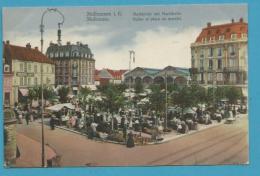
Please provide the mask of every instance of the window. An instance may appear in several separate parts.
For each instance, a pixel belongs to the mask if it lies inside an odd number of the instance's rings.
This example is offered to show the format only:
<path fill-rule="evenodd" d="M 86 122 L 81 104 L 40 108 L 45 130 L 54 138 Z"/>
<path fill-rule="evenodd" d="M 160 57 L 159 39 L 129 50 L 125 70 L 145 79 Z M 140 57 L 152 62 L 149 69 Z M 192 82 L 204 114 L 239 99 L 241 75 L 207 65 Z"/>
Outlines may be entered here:
<path fill-rule="evenodd" d="M 209 52 L 208 55 L 209 57 L 213 57 L 214 49 L 213 48 L 209 48 Z"/>
<path fill-rule="evenodd" d="M 221 57 L 222 55 L 222 48 L 218 48 L 217 50 L 218 52 L 218 56 Z"/>
<path fill-rule="evenodd" d="M 30 87 L 31 83 L 31 78 L 29 76 L 28 80 L 28 84 Z"/>
<path fill-rule="evenodd" d="M 35 77 L 34 80 L 34 85 L 37 85 L 38 84 L 37 79 L 37 77 Z"/>
<path fill-rule="evenodd" d="M 49 55 L 51 59 L 52 57 L 53 59 L 53 53 L 51 51 Z"/>
<path fill-rule="evenodd" d="M 29 72 L 33 71 L 31 69 L 31 64 L 28 64 L 28 72 Z"/>
<path fill-rule="evenodd" d="M 236 73 L 230 73 L 230 81 L 231 83 L 235 83 L 236 81 Z"/>
<path fill-rule="evenodd" d="M 62 52 L 60 52 L 60 57 L 64 57 L 64 53 Z"/>
<path fill-rule="evenodd" d="M 242 36 L 242 38 L 247 38 L 247 34 L 245 33 L 243 33 Z"/>
<path fill-rule="evenodd" d="M 222 69 L 222 59 L 218 59 L 218 69 Z"/>
<path fill-rule="evenodd" d="M 65 54 L 66 57 L 69 57 L 69 52 L 68 50 Z"/>
<path fill-rule="evenodd" d="M 20 77 L 20 86 L 23 86 L 23 77 Z"/>
<path fill-rule="evenodd" d="M 204 50 L 202 48 L 200 51 L 200 57 L 203 58 L 204 56 Z"/>
<path fill-rule="evenodd" d="M 229 46 L 229 55 L 231 56 L 235 56 L 235 51 L 236 53 L 235 48 L 234 46 L 233 46 Z"/>
<path fill-rule="evenodd" d="M 225 36 L 224 35 L 220 35 L 219 38 L 219 40 L 224 40 L 225 38 Z"/>
<path fill-rule="evenodd" d="M 34 72 L 37 73 L 37 65 L 34 65 Z"/>
<path fill-rule="evenodd" d="M 10 72 L 10 66 L 8 65 L 4 65 L 4 72 Z"/>
<path fill-rule="evenodd" d="M 208 73 L 208 81 L 212 81 L 213 80 L 213 76 L 212 73 Z"/>
<path fill-rule="evenodd" d="M 20 63 L 20 72 L 23 72 L 24 70 L 24 68 L 23 65 L 24 67 L 23 63 Z"/>
<path fill-rule="evenodd" d="M 27 77 L 24 77 L 24 85 L 27 85 Z"/>
<path fill-rule="evenodd" d="M 195 59 L 192 59 L 192 68 L 196 67 L 195 66 Z"/>
<path fill-rule="evenodd" d="M 234 59 L 229 59 L 229 67 L 235 67 L 236 65 L 236 60 Z"/>
<path fill-rule="evenodd" d="M 237 34 L 231 34 L 231 39 L 236 39 L 237 38 Z"/>
<path fill-rule="evenodd" d="M 201 74 L 198 74 L 198 78 L 197 76 L 198 81 L 203 81 L 204 80 L 204 76 L 202 72 Z"/>
<path fill-rule="evenodd" d="M 27 72 L 27 63 L 24 63 L 24 72 Z"/>
<path fill-rule="evenodd" d="M 217 81 L 223 81 L 223 73 L 217 73 Z"/>
<path fill-rule="evenodd" d="M 55 57 L 59 57 L 59 53 L 57 51 L 55 54 Z"/>
<path fill-rule="evenodd" d="M 200 68 L 203 68 L 203 63 L 204 65 L 202 58 L 200 61 Z"/>
<path fill-rule="evenodd" d="M 214 37 L 210 37 L 210 41 L 212 42 L 215 41 L 215 37 L 213 36 Z"/>
<path fill-rule="evenodd" d="M 213 68 L 213 60 L 211 58 L 209 61 L 209 69 L 212 70 Z"/>

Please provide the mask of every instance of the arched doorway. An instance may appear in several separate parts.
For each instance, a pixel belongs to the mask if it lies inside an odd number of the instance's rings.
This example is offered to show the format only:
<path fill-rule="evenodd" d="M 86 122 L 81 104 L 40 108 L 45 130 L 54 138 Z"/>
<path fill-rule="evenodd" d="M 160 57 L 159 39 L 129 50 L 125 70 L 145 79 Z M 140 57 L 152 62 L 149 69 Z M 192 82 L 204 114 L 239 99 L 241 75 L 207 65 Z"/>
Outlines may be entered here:
<path fill-rule="evenodd" d="M 176 77 L 174 81 L 174 85 L 175 84 L 179 86 L 183 86 L 187 84 L 187 79 L 184 77 Z"/>
<path fill-rule="evenodd" d="M 160 76 L 158 76 L 154 78 L 154 83 L 157 84 L 163 84 L 164 82 L 164 78 Z"/>

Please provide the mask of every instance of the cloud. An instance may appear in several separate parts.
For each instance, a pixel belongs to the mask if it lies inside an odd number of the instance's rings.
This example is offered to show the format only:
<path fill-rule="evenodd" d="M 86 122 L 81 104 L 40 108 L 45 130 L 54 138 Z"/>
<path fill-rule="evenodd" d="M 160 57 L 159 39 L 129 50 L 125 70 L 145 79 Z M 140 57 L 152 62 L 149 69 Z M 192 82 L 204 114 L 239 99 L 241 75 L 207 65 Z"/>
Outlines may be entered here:
<path fill-rule="evenodd" d="M 133 67 L 135 66 L 157 68 L 163 68 L 169 65 L 183 67 L 190 67 L 190 43 L 194 42 L 201 29 L 194 27 L 190 27 L 182 31 L 177 31 L 177 29 L 165 27 L 159 27 L 152 30 L 148 30 L 137 32 L 135 37 L 131 40 L 133 40 L 132 44 L 124 45 L 117 50 L 110 49 L 108 48 L 104 50 L 96 51 L 95 55 L 96 57 L 96 67 L 99 68 L 109 67 L 112 68 L 128 68 L 129 62 L 129 50 L 135 50 L 136 56 L 136 61 Z"/>
<path fill-rule="evenodd" d="M 169 65 L 183 67 L 190 67 L 190 44 L 194 42 L 201 29 L 198 27 L 188 27 L 181 31 L 176 28 L 164 27 L 160 27 L 139 31 L 132 31 L 133 33 L 127 42 L 116 43 L 116 40 L 120 40 L 122 33 L 120 30 L 102 31 L 99 27 L 94 25 L 90 26 L 84 25 L 86 26 L 75 26 L 62 31 L 62 39 L 64 44 L 68 41 L 74 43 L 78 41 L 84 43 L 88 43 L 93 53 L 96 60 L 96 68 L 128 69 L 129 65 L 129 50 L 135 50 L 136 54 L 136 61 L 132 68 L 136 66 L 156 68 L 163 68 Z M 40 45 L 40 32 L 29 32 L 12 31 L 4 33 L 4 40 L 11 38 L 16 40 L 14 41 L 9 41 L 13 44 L 24 46 L 29 42 L 31 43 L 32 47 Z M 45 30 L 44 37 L 44 50 L 46 50 L 50 41 L 56 42 L 57 36 L 56 37 L 57 30 Z M 123 35 L 128 35 L 128 33 L 124 33 Z"/>

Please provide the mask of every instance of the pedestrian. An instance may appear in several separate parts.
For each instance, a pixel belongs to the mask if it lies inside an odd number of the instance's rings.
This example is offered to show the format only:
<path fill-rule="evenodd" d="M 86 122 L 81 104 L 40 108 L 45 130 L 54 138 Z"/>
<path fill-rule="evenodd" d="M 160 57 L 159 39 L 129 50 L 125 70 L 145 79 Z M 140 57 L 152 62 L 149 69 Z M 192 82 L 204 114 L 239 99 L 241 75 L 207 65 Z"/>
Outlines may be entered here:
<path fill-rule="evenodd" d="M 127 146 L 129 148 L 131 148 L 135 146 L 132 132 L 130 132 L 129 134 L 128 132 Z"/>
<path fill-rule="evenodd" d="M 55 128 L 55 123 L 53 115 L 50 119 L 50 124 L 51 130 L 54 130 Z"/>
<path fill-rule="evenodd" d="M 232 112 L 234 118 L 236 118 L 236 110 L 234 106 Z"/>
<path fill-rule="evenodd" d="M 25 115 L 26 124 L 29 125 L 30 116 L 29 112 L 28 105 L 26 104 L 24 109 Z"/>

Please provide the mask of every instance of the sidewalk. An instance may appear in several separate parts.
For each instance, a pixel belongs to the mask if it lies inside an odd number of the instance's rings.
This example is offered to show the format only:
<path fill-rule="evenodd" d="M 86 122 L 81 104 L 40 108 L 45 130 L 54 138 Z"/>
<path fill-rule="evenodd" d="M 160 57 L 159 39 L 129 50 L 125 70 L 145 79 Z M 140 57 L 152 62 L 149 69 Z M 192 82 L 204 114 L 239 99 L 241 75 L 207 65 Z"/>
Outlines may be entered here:
<path fill-rule="evenodd" d="M 17 145 L 19 149 L 20 153 L 20 157 L 16 160 L 16 167 L 41 167 L 41 143 L 28 137 L 21 134 L 17 133 Z M 50 147 L 47 145 L 45 145 L 45 165 L 47 165 L 47 160 L 52 158 L 56 156 L 56 154 L 54 150 Z"/>

